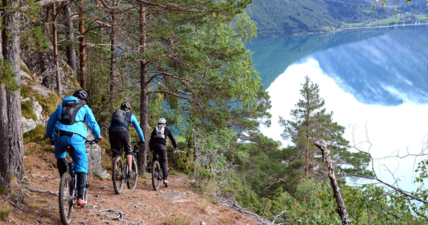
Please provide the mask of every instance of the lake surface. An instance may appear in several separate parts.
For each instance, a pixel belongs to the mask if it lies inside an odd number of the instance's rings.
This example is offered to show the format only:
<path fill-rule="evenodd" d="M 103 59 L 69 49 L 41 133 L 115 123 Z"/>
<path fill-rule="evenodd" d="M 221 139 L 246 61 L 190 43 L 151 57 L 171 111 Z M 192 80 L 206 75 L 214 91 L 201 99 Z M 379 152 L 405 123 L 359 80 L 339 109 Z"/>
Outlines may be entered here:
<path fill-rule="evenodd" d="M 314 82 L 319 84 L 320 96 L 324 98 L 326 111 L 334 111 L 333 120 L 346 127 L 345 138 L 362 149 L 369 152 L 377 159 L 374 164 L 375 170 L 381 178 L 391 182 L 396 178 L 400 179 L 400 186 L 411 190 L 416 188 L 412 182 L 415 176 L 414 171 L 418 159 L 413 158 L 380 160 L 380 158 L 411 153 L 420 153 L 424 148 L 428 131 L 428 26 L 408 27 L 356 30 L 333 34 L 254 40 L 246 46 L 253 52 L 253 61 L 260 74 L 265 88 L 271 97 L 272 105 L 272 124 L 271 128 L 261 127 L 261 131 L 267 136 L 275 140 L 280 140 L 285 146 L 290 143 L 279 136 L 283 129 L 278 122 L 280 116 L 291 120 L 290 112 L 301 96 L 299 91 L 306 75 Z"/>

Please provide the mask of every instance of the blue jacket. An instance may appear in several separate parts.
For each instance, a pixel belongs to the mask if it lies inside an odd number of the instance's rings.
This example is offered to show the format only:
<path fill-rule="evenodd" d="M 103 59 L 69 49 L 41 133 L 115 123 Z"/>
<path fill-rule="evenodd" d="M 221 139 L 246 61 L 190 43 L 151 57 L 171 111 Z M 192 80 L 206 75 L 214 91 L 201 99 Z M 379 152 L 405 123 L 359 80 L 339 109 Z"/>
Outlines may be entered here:
<path fill-rule="evenodd" d="M 50 117 L 47 126 L 46 131 L 50 139 L 54 141 L 55 130 L 61 130 L 76 133 L 86 139 L 88 135 L 88 131 L 84 123 L 85 122 L 77 122 L 71 125 L 65 125 L 60 122 L 63 107 L 61 103 L 56 110 Z M 101 138 L 100 128 L 89 106 L 85 104 L 78 112 L 76 116 L 76 121 L 85 121 L 88 127 L 92 132 L 96 138 Z M 63 103 L 73 100 L 79 102 L 77 98 L 73 96 L 69 96 L 63 99 Z"/>
<path fill-rule="evenodd" d="M 141 142 L 145 142 L 145 140 L 144 135 L 136 117 L 132 114 L 131 117 L 131 122 L 133 126 L 136 130 L 139 136 Z M 128 128 L 121 126 L 114 126 L 110 128 L 121 128 L 129 130 L 128 129 Z"/>

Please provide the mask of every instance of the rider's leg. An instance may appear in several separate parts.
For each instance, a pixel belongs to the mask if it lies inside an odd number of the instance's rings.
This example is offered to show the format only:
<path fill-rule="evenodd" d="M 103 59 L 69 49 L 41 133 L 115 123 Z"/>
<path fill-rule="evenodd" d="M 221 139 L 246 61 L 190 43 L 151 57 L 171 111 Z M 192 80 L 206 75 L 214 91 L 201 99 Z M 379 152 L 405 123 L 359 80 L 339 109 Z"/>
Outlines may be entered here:
<path fill-rule="evenodd" d="M 121 130 L 120 137 L 121 143 L 124 148 L 124 150 L 128 164 L 128 171 L 131 172 L 132 172 L 132 149 L 130 139 L 130 135 L 128 130 L 124 129 Z"/>
<path fill-rule="evenodd" d="M 158 155 L 159 153 L 159 161 L 162 169 L 163 177 L 164 180 L 167 180 L 168 174 L 167 154 L 166 146 L 162 144 L 156 144 L 157 150 Z"/>
<path fill-rule="evenodd" d="M 118 131 L 118 129 L 112 128 L 110 128 L 109 131 L 109 138 L 110 144 L 112 151 L 112 156 L 113 160 L 117 155 L 120 155 L 120 137 Z"/>
<path fill-rule="evenodd" d="M 78 199 L 83 197 L 84 191 L 86 184 L 86 175 L 88 172 L 88 160 L 87 156 L 86 151 L 85 141 L 82 136 L 78 135 L 74 135 L 71 139 L 70 144 L 74 147 L 74 151 L 71 152 L 71 155 L 75 164 L 75 170 L 77 174 L 78 178 L 77 177 L 78 195 Z"/>
<path fill-rule="evenodd" d="M 84 190 L 86 186 L 86 173 L 84 172 L 77 172 L 77 180 L 78 194 L 78 198 L 83 198 L 84 192 Z"/>
<path fill-rule="evenodd" d="M 57 158 L 57 167 L 61 178 L 62 176 L 66 171 L 67 173 L 67 163 L 65 159 L 66 158 Z"/>
<path fill-rule="evenodd" d="M 60 176 L 61 177 L 67 170 L 67 164 L 65 159 L 66 155 L 66 152 L 64 148 L 67 147 L 69 142 L 68 141 L 70 137 L 66 136 L 58 137 L 56 134 L 55 137 L 55 151 L 54 149 L 55 156 L 57 159 L 57 166 Z"/>

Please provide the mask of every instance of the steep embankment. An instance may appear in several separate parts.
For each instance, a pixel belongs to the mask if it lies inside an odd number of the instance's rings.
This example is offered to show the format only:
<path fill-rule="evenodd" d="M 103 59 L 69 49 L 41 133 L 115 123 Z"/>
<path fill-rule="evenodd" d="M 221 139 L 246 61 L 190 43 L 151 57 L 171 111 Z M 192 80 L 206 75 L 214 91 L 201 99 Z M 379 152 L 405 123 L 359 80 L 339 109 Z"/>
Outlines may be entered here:
<path fill-rule="evenodd" d="M 116 195 L 112 187 L 112 181 L 108 179 L 101 180 L 96 177 L 89 177 L 90 185 L 88 189 L 90 195 L 87 208 L 76 207 L 74 213 L 74 218 L 72 224 L 204 224 L 251 224 L 259 224 L 255 220 L 221 204 L 217 201 L 200 194 L 192 192 L 191 188 L 195 181 L 190 179 L 183 175 L 175 174 L 170 177 L 170 187 L 161 186 L 160 191 L 153 191 L 150 180 L 139 177 L 139 184 L 135 190 L 127 190 L 126 185 L 122 194 Z M 33 189 L 57 192 L 60 182 L 53 153 L 50 147 L 30 143 L 25 146 L 25 179 L 28 184 L 14 184 L 12 194 L 8 198 L 24 210 L 8 206 L 12 211 L 5 222 L 0 219 L 0 224 L 61 224 L 58 206 L 58 197 L 52 194 L 29 191 L 25 187 L 30 185 Z M 108 154 L 103 154 L 103 165 L 108 166 L 110 162 Z M 1 194 L 0 199 L 5 199 L 7 194 Z M 4 202 L 0 202 L 0 206 L 4 209 Z"/>

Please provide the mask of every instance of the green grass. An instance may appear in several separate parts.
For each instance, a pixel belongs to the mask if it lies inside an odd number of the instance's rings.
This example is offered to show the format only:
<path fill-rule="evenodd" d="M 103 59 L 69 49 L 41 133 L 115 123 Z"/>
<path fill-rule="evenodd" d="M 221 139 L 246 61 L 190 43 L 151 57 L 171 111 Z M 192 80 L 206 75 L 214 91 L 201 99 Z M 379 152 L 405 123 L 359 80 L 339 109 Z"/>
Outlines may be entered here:
<path fill-rule="evenodd" d="M 428 15 L 421 14 L 419 15 L 413 15 L 417 18 L 423 20 L 428 20 Z"/>

